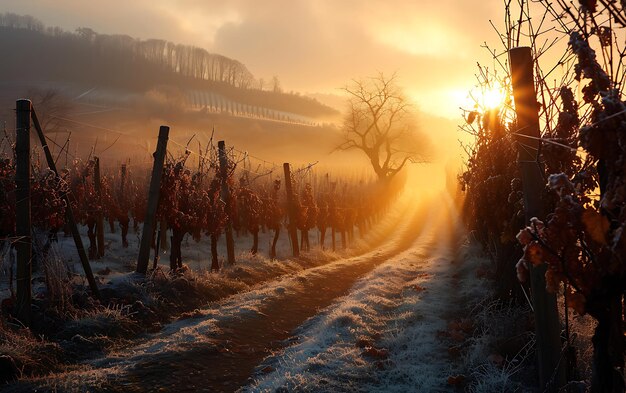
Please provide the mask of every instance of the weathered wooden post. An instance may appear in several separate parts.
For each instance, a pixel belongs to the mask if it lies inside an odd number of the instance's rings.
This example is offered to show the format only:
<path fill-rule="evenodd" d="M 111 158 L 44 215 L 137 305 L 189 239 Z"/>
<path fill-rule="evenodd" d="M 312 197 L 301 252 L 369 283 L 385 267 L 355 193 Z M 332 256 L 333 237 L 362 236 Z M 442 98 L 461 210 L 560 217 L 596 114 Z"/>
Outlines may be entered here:
<path fill-rule="evenodd" d="M 539 162 L 539 153 L 541 145 L 538 105 L 534 83 L 533 68 L 534 63 L 530 47 L 518 47 L 510 50 L 509 55 L 514 99 L 517 117 L 518 133 L 516 137 L 518 147 L 518 163 L 522 179 L 524 199 L 525 218 L 527 225 L 532 217 L 542 218 L 545 213 L 542 198 L 545 186 L 543 170 Z M 530 264 L 530 273 L 532 300 L 535 316 L 535 325 L 538 355 L 538 362 L 540 387 L 549 391 L 557 391 L 559 387 L 564 385 L 564 362 L 559 362 L 561 353 L 560 328 L 556 296 L 547 292 L 545 278 L 546 266 L 535 267 Z M 554 381 L 550 384 L 552 375 L 556 375 Z"/>
<path fill-rule="evenodd" d="M 159 238 L 159 250 L 164 252 L 169 250 L 169 246 L 167 232 L 167 220 L 163 219 L 161 219 L 159 223 L 159 232 L 157 235 Z"/>
<path fill-rule="evenodd" d="M 160 188 L 165 158 L 169 133 L 169 127 L 165 126 L 161 126 L 159 132 L 157 147 L 155 153 L 153 154 L 154 162 L 149 189 L 147 209 L 144 222 L 141 239 L 136 272 L 138 273 L 145 274 L 148 267 L 153 236 L 155 229 L 156 212 L 158 207 Z"/>
<path fill-rule="evenodd" d="M 290 167 L 289 163 L 284 163 L 283 166 L 284 170 L 285 182 L 285 186 L 287 197 L 287 207 L 289 220 L 289 224 L 288 228 L 289 234 L 291 241 L 293 254 L 294 258 L 299 256 L 299 252 L 297 231 L 296 222 L 296 215 L 295 206 L 293 198 L 293 191 L 291 179 Z"/>
<path fill-rule="evenodd" d="M 119 194 L 120 200 L 123 196 L 125 191 L 127 174 L 127 164 L 122 164 L 121 167 L 120 185 Z"/>
<path fill-rule="evenodd" d="M 97 254 L 98 258 L 103 257 L 104 255 L 104 215 L 102 203 L 102 189 L 99 157 L 94 157 L 94 188 L 99 208 L 98 212 L 96 214 L 96 226 Z"/>
<path fill-rule="evenodd" d="M 31 173 L 30 150 L 30 124 L 31 101 L 26 99 L 16 101 L 16 173 L 15 177 L 16 187 L 16 235 L 18 239 L 15 247 L 17 254 L 17 318 L 26 325 L 31 324 L 31 273 L 32 269 L 31 228 L 31 202 L 30 183 Z"/>
<path fill-rule="evenodd" d="M 62 192 L 61 196 L 66 205 L 66 219 L 72 233 L 79 257 L 91 290 L 94 298 L 99 299 L 100 297 L 98 288 L 89 263 L 73 212 L 67 192 Z M 34 108 L 31 109 L 31 117 L 41 144 L 45 154 L 48 166 L 56 175 L 57 177 L 59 176 L 57 168 L 44 135 L 43 130 L 40 124 Z"/>
<path fill-rule="evenodd" d="M 127 199 L 125 197 L 127 173 L 127 165 L 122 163 L 121 169 L 121 173 L 120 186 L 118 196 L 118 200 L 121 205 L 121 215 L 122 216 L 118 217 L 121 231 L 122 244 L 124 248 L 128 247 L 128 243 L 127 236 L 128 233 L 130 220 L 129 215 L 129 206 L 126 202 Z"/>
<path fill-rule="evenodd" d="M 230 265 L 235 264 L 234 242 L 232 230 L 232 213 L 229 211 L 230 207 L 230 191 L 228 185 L 228 167 L 225 144 L 225 141 L 218 141 L 218 150 L 220 167 L 221 185 L 221 197 L 226 206 L 227 218 L 225 231 L 227 250 L 227 260 Z"/>
<path fill-rule="evenodd" d="M 157 233 L 155 249 L 154 257 L 153 262 L 153 269 L 154 271 L 158 267 L 158 263 L 160 259 L 160 242 L 162 237 L 161 234 L 163 232 L 163 228 L 161 226 L 162 222 L 161 222 Z M 174 270 L 176 269 L 171 269 Z"/>

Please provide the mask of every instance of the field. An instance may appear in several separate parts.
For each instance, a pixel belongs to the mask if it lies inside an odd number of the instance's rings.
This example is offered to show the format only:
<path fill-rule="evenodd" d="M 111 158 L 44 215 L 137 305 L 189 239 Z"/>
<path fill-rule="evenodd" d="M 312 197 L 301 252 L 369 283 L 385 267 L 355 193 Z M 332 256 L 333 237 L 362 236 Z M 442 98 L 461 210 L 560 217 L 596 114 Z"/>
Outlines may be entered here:
<path fill-rule="evenodd" d="M 24 15 L 0 9 L 0 119 L 0 331 L 0 390 L 8 392 L 417 392 L 625 393 L 626 351 L 626 1 L 504 0 L 500 9 L 489 2 L 383 2 L 277 1 L 254 7 L 251 2 L 131 2 L 121 16 L 116 0 L 89 2 L 89 13 L 82 2 L 57 0 L 53 10 L 48 2 L 17 2 L 9 7 L 37 14 Z M 495 45 L 481 38 L 482 58 L 469 49 L 482 33 L 474 21 L 483 18 L 495 33 Z M 94 14 L 101 32 L 67 23 Z M 136 37 L 120 31 L 106 15 L 142 20 L 124 24 Z M 46 26 L 36 16 L 46 12 L 63 27 Z"/>

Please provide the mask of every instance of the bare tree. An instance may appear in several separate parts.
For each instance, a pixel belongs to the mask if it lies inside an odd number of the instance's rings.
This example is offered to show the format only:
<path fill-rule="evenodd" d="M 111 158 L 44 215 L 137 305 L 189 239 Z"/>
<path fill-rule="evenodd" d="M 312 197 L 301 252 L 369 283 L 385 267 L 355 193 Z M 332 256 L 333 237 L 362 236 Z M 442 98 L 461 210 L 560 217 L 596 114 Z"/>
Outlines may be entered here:
<path fill-rule="evenodd" d="M 282 92 L 282 89 L 280 81 L 278 77 L 279 76 L 274 76 L 273 75 L 271 83 L 273 93 L 278 93 Z"/>
<path fill-rule="evenodd" d="M 336 149 L 341 150 L 357 149 L 363 151 L 370 161 L 375 172 L 381 181 L 388 180 L 400 172 L 407 163 L 422 163 L 427 162 L 427 143 L 419 143 L 414 119 L 410 110 L 410 106 L 399 87 L 395 84 L 395 74 L 388 79 L 381 72 L 377 76 L 362 80 L 353 80 L 352 84 L 342 89 L 349 95 L 348 105 L 349 109 L 344 120 L 343 129 L 343 141 Z"/>

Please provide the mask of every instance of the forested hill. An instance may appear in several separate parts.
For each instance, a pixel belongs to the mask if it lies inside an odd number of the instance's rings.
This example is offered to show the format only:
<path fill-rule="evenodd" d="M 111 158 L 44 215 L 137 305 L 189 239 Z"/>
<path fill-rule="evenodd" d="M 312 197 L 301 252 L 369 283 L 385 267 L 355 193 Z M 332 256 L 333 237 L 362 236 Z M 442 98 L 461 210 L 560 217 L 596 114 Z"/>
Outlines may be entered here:
<path fill-rule="evenodd" d="M 333 116 L 337 111 L 311 98 L 282 92 L 278 79 L 266 82 L 256 79 L 242 62 L 221 55 L 210 53 L 202 48 L 155 39 L 140 40 L 126 35 L 113 35 L 99 34 L 88 28 L 80 28 L 73 32 L 67 32 L 57 27 L 47 27 L 40 21 L 30 16 L 7 13 L 0 15 L 0 51 L 3 55 L 0 64 L 0 81 L 5 82 L 33 84 L 40 81 L 66 83 L 87 87 L 103 87 L 135 93 L 143 93 L 157 87 L 168 86 L 178 88 L 187 93 L 194 92 L 217 94 L 236 103 L 294 113 L 313 118 Z"/>

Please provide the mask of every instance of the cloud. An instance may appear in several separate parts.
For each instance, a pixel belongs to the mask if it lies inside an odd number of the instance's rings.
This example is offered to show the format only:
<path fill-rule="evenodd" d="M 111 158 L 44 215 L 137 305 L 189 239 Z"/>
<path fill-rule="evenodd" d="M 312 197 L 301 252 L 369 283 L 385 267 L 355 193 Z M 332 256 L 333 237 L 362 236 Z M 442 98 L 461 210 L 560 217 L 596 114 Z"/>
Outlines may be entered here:
<path fill-rule="evenodd" d="M 70 31 L 80 26 L 88 26 L 101 33 L 119 33 L 144 38 L 161 38 L 202 47 L 241 60 L 258 77 L 268 78 L 277 74 L 287 90 L 331 92 L 347 83 L 352 78 L 371 75 L 377 71 L 388 73 L 398 71 L 400 78 L 415 95 L 451 90 L 464 81 L 471 85 L 475 62 L 483 53 L 479 46 L 484 40 L 495 41 L 496 37 L 488 23 L 489 19 L 501 20 L 502 6 L 501 0 L 488 0 L 476 2 L 460 2 L 456 0 L 367 0 L 263 0 L 131 0 L 23 0 L 11 3 L 0 0 L 0 10 L 31 14 L 41 19 L 48 25 L 58 25 Z"/>
<path fill-rule="evenodd" d="M 478 47 L 484 41 L 495 36 L 487 19 L 499 17 L 501 3 L 494 0 L 479 2 L 460 2 L 452 0 L 426 1 L 316 1 L 295 0 L 264 2 L 261 8 L 256 1 L 238 1 L 241 19 L 238 23 L 226 24 L 217 31 L 213 44 L 215 51 L 240 59 L 249 66 L 252 72 L 263 77 L 278 75 L 287 89 L 331 92 L 344 85 L 353 78 L 371 75 L 380 70 L 388 74 L 398 72 L 401 83 L 407 86 L 407 90 L 425 110 L 433 110 L 458 96 L 459 85 L 467 87 L 472 86 L 476 62 L 485 52 Z M 459 100 L 450 106 L 448 114 L 457 115 Z"/>

